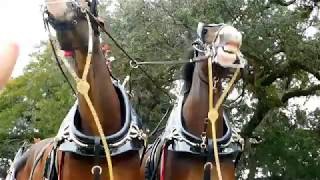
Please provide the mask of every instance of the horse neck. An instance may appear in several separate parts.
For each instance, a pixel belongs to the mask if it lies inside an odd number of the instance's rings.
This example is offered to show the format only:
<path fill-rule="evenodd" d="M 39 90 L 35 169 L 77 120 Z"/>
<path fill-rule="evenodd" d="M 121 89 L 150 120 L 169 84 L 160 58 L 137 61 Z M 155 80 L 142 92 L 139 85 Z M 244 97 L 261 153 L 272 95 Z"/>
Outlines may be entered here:
<path fill-rule="evenodd" d="M 108 135 L 112 134 L 120 130 L 121 126 L 121 115 L 120 104 L 118 96 L 111 79 L 109 71 L 107 69 L 104 58 L 100 49 L 100 44 L 97 39 L 94 43 L 94 50 L 90 67 L 88 75 L 87 80 L 90 85 L 89 96 L 93 104 L 96 111 L 105 134 Z M 98 131 L 91 112 L 87 104 L 87 103 L 82 95 L 78 95 L 79 106 L 79 110 L 81 118 L 81 128 L 84 133 L 88 135 L 98 135 Z M 77 73 L 79 77 L 81 77 L 85 66 L 87 53 L 85 49 L 79 49 L 75 51 L 75 68 Z"/>
<path fill-rule="evenodd" d="M 182 113 L 184 118 L 184 124 L 188 131 L 195 135 L 199 137 L 204 130 L 204 126 L 205 120 L 208 116 L 209 106 L 209 92 L 208 77 L 207 62 L 199 62 L 201 63 L 196 63 L 192 79 L 192 83 L 189 94 L 187 96 L 183 108 Z M 221 137 L 223 134 L 223 117 L 222 119 L 223 110 L 221 107 L 219 110 L 219 117 L 216 123 L 217 133 L 217 137 Z M 213 95 L 214 103 L 216 103 L 221 94 L 221 81 L 218 81 L 216 85 L 216 90 L 214 90 Z M 208 133 L 208 136 L 211 137 L 211 133 Z M 208 130 L 211 128 L 207 128 Z"/>

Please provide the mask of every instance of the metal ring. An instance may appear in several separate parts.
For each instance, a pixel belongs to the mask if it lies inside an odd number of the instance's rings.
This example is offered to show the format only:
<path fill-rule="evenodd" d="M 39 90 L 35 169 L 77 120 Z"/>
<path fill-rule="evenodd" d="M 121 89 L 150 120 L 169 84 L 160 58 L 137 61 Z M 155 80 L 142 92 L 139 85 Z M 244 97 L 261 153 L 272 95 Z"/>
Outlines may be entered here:
<path fill-rule="evenodd" d="M 205 143 L 201 143 L 200 146 L 201 149 L 205 150 L 206 148 L 206 144 Z"/>
<path fill-rule="evenodd" d="M 208 166 L 209 166 L 211 170 L 213 167 L 213 166 L 212 162 L 206 162 L 206 164 L 204 166 L 204 171 L 207 167 Z"/>
<path fill-rule="evenodd" d="M 200 145 L 200 147 L 203 151 L 204 150 L 207 148 L 206 141 L 207 139 L 206 132 L 202 132 L 201 137 L 202 141 Z"/>
<path fill-rule="evenodd" d="M 129 62 L 131 67 L 136 69 L 136 67 L 137 69 L 139 65 L 138 65 L 137 61 L 133 60 L 129 60 L 131 61 Z"/>
<path fill-rule="evenodd" d="M 91 170 L 91 173 L 94 175 L 96 169 L 100 170 L 99 171 L 99 175 L 101 175 L 102 174 L 102 170 L 101 166 L 95 165 L 97 166 L 93 166 Z"/>
<path fill-rule="evenodd" d="M 78 21 L 77 20 L 73 20 L 72 23 L 73 25 L 77 25 L 78 23 Z"/>

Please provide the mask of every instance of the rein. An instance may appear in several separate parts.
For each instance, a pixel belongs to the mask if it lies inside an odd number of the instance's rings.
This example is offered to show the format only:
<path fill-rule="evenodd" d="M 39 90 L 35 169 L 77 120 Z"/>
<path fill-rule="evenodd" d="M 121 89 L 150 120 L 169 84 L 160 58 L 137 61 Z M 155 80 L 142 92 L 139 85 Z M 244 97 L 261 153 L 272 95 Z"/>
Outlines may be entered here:
<path fill-rule="evenodd" d="M 137 60 L 130 61 L 130 66 L 133 68 L 137 68 L 141 65 L 170 65 L 181 64 L 192 63 L 199 62 L 207 60 L 208 57 L 206 56 L 200 56 L 189 60 L 185 60 L 171 61 L 135 61 Z"/>
<path fill-rule="evenodd" d="M 108 172 L 110 180 L 114 179 L 112 162 L 111 157 L 110 151 L 99 118 L 90 98 L 88 94 L 89 93 L 90 85 L 87 80 L 87 78 L 89 71 L 90 65 L 92 60 L 93 44 L 93 31 L 91 22 L 90 18 L 88 14 L 89 10 L 88 9 L 79 7 L 83 13 L 85 13 L 88 24 L 89 33 L 88 42 L 88 50 L 87 54 L 86 61 L 83 73 L 81 77 L 78 77 L 74 70 L 71 67 L 69 63 L 63 60 L 62 61 L 67 69 L 74 79 L 76 83 L 77 91 L 80 94 L 84 97 L 87 104 L 90 110 L 98 130 L 99 135 L 101 139 L 105 153 L 107 163 L 108 167 Z M 99 169 L 98 176 L 102 174 L 102 168 L 99 166 L 93 166 L 93 167 L 91 171 L 95 176 L 96 169 Z M 53 48 L 53 42 L 52 44 L 51 36 L 49 36 L 52 46 Z M 57 55 L 56 57 L 56 53 L 54 53 L 57 61 L 59 61 Z M 69 83 L 71 86 L 70 82 Z"/>
<path fill-rule="evenodd" d="M 240 73 L 240 68 L 237 68 L 237 69 L 232 78 L 228 84 L 227 88 L 223 91 L 223 93 L 219 98 L 215 106 L 213 100 L 214 81 L 212 76 L 213 74 L 211 59 L 211 56 L 208 60 L 208 67 L 209 87 L 209 107 L 208 118 L 210 122 L 211 126 L 212 137 L 213 143 L 214 158 L 216 163 L 216 168 L 218 175 L 218 180 L 222 180 L 221 170 L 219 157 L 216 133 L 216 128 L 215 124 L 219 117 L 219 113 L 218 111 L 222 103 L 231 89 L 234 84 L 237 77 Z M 206 162 L 210 164 L 210 169 L 212 169 L 212 163 L 210 162 Z M 207 163 L 204 167 L 205 170 L 208 164 Z"/>
<path fill-rule="evenodd" d="M 213 62 L 218 63 L 215 58 L 218 54 L 217 48 L 221 47 L 221 45 L 215 46 L 214 45 L 219 37 L 220 33 L 225 25 L 222 25 L 219 29 L 217 33 L 217 35 L 212 43 L 212 48 L 205 48 L 207 49 L 206 54 L 209 54 L 206 56 L 209 56 L 208 61 L 208 74 L 209 88 L 208 86 L 209 92 L 209 106 L 208 119 L 211 125 L 211 130 L 213 145 L 213 151 L 217 174 L 219 180 L 222 180 L 222 176 L 220 162 L 219 158 L 218 145 L 216 133 L 216 121 L 218 120 L 219 116 L 219 109 L 221 106 L 224 100 L 234 85 L 237 77 L 239 76 L 241 67 L 239 66 L 228 66 L 232 68 L 237 68 L 226 88 L 215 104 L 214 103 L 214 96 L 213 92 L 215 87 L 216 80 L 213 79 Z M 207 161 L 204 166 L 204 178 L 209 180 L 211 176 L 210 171 L 206 170 L 208 166 L 211 171 L 213 166 L 211 161 Z M 209 146 L 210 141 L 209 143 L 207 140 L 206 134 L 205 132 L 202 138 L 203 138 L 203 143 L 205 146 L 205 141 L 207 141 Z M 236 54 L 238 59 L 240 59 L 244 60 L 242 56 L 241 55 L 240 51 L 237 51 Z M 208 150 L 210 151 L 211 147 L 208 147 Z M 209 156 L 210 156 L 210 152 L 209 151 Z"/>
<path fill-rule="evenodd" d="M 105 28 L 104 26 L 89 9 L 83 8 L 78 4 L 74 1 L 70 0 L 70 2 L 74 2 L 76 6 L 80 8 L 82 13 L 85 13 L 86 18 L 88 22 L 89 30 L 89 41 L 88 50 L 85 67 L 81 78 L 80 79 L 71 67 L 69 63 L 63 60 L 62 61 L 69 72 L 73 77 L 77 85 L 77 91 L 84 97 L 93 116 L 100 136 L 101 138 L 105 153 L 108 166 L 108 171 L 110 179 L 113 180 L 114 179 L 113 174 L 112 162 L 110 153 L 109 149 L 101 124 L 88 93 L 91 85 L 87 82 L 87 78 L 92 58 L 93 44 L 93 31 L 91 22 L 90 17 L 102 31 L 110 37 L 110 38 L 115 44 L 125 55 L 129 60 L 130 66 L 133 68 L 138 68 L 153 82 L 152 78 L 145 70 L 140 67 L 142 65 L 168 65 L 179 64 L 194 63 L 203 61 L 208 60 L 209 94 L 209 106 L 208 119 L 211 124 L 211 128 L 213 139 L 213 151 L 215 159 L 217 172 L 219 180 L 222 180 L 221 170 L 220 166 L 217 142 L 216 131 L 215 123 L 219 117 L 218 110 L 229 92 L 234 84 L 237 77 L 240 73 L 240 67 L 236 67 L 237 69 L 229 83 L 227 87 L 217 101 L 216 105 L 214 105 L 213 100 L 213 85 L 214 81 L 212 75 L 212 66 L 214 59 L 217 54 L 216 49 L 211 49 L 201 50 L 202 52 L 210 52 L 203 56 L 199 56 L 189 60 L 183 61 L 184 60 L 172 61 L 148 61 L 139 61 L 131 57 L 120 45 L 111 35 Z M 92 168 L 92 172 L 97 172 L 96 170 L 98 169 L 100 175 L 102 172 L 101 166 L 95 166 Z M 212 168 L 212 161 L 209 162 L 204 165 L 205 170 L 207 166 L 210 165 L 210 171 Z M 60 69 L 63 72 L 57 56 L 54 51 L 54 54 Z M 171 96 L 166 92 L 160 88 L 161 89 L 171 100 Z M 238 58 L 242 58 L 240 51 L 237 55 Z M 70 83 L 64 73 L 63 73 L 69 84 L 72 88 L 71 83 Z M 192 46 L 197 50 L 200 50 L 196 45 Z M 53 48 L 53 44 L 51 40 L 51 36 L 49 36 L 50 41 Z M 215 43 L 217 36 L 213 43 Z M 214 50 L 215 54 L 211 52 Z M 218 30 L 220 31 L 223 27 Z M 204 138 L 207 139 L 206 135 Z M 158 85 L 154 83 L 156 86 Z"/>
<path fill-rule="evenodd" d="M 70 66 L 66 65 L 66 66 L 68 70 L 71 74 L 75 80 L 77 85 L 77 91 L 82 95 L 83 95 L 94 118 L 94 120 L 96 124 L 104 149 L 108 166 L 110 180 L 114 180 L 113 174 L 113 170 L 111 157 L 109 149 L 107 142 L 105 138 L 104 139 L 105 135 L 98 116 L 93 105 L 91 100 L 88 94 L 90 87 L 89 83 L 87 82 L 87 78 L 92 58 L 93 44 L 93 32 L 90 19 L 88 14 L 86 12 L 86 17 L 88 22 L 89 34 L 89 39 L 88 50 L 85 67 L 84 68 L 83 74 L 81 79 L 79 78 Z M 96 166 L 92 167 L 96 169 Z M 102 169 L 99 173 L 101 174 Z"/>

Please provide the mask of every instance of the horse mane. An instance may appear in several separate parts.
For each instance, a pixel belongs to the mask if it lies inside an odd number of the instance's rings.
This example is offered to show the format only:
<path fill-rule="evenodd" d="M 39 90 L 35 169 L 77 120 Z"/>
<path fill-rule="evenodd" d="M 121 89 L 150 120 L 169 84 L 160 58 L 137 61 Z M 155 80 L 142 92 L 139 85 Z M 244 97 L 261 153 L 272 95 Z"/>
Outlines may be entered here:
<path fill-rule="evenodd" d="M 193 73 L 194 73 L 195 63 L 186 63 L 182 68 L 182 79 L 184 80 L 184 84 L 183 88 L 184 94 L 188 94 L 192 85 Z M 194 58 L 194 53 L 195 53 L 194 49 L 188 49 L 186 53 L 186 57 L 187 59 L 191 59 Z"/>

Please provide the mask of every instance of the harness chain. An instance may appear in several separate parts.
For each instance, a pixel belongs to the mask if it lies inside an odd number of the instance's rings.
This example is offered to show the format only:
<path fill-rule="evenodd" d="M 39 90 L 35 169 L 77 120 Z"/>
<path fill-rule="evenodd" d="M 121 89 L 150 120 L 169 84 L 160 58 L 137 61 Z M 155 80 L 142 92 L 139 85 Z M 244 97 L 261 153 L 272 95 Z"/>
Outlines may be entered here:
<path fill-rule="evenodd" d="M 215 123 L 217 120 L 219 116 L 218 110 L 220 107 L 222 103 L 234 84 L 237 77 L 240 73 L 240 68 L 237 68 L 237 69 L 232 78 L 228 84 L 227 88 L 223 91 L 223 93 L 219 98 L 215 106 L 214 107 L 213 100 L 213 81 L 212 74 L 213 76 L 212 63 L 212 57 L 209 57 L 208 62 L 208 68 L 209 88 L 209 106 L 208 119 L 209 119 L 211 123 L 212 139 L 213 139 L 214 153 L 216 165 L 216 168 L 219 180 L 222 180 L 221 170 L 218 152 L 217 140 L 216 133 L 216 128 Z"/>

